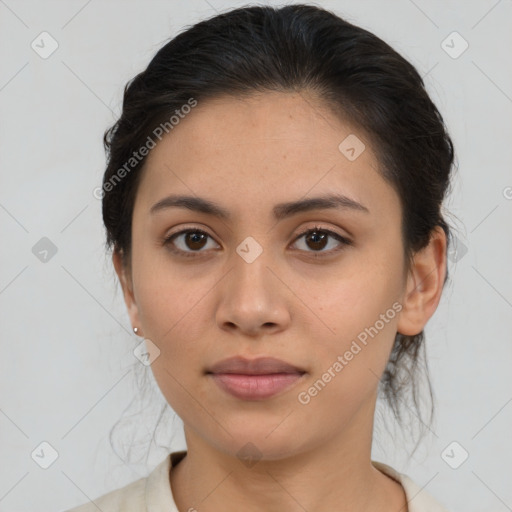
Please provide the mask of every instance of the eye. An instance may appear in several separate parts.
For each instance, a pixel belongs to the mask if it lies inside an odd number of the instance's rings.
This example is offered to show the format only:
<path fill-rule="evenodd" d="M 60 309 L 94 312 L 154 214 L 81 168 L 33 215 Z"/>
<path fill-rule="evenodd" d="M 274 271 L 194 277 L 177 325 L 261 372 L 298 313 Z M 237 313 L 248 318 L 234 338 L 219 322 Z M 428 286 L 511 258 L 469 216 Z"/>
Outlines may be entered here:
<path fill-rule="evenodd" d="M 295 244 L 303 237 L 305 240 L 306 247 L 313 247 L 312 251 L 305 249 L 299 249 L 311 253 L 315 257 L 331 254 L 342 250 L 345 246 L 352 245 L 352 242 L 348 239 L 331 230 L 316 226 L 301 233 L 295 240 Z M 208 239 L 213 240 L 211 236 L 203 230 L 196 228 L 183 230 L 168 236 L 163 239 L 163 245 L 168 247 L 171 251 L 185 257 L 194 257 L 196 253 L 205 252 L 200 249 L 210 249 L 213 247 L 208 247 Z M 329 250 L 322 250 L 329 245 L 329 239 L 333 239 L 338 242 L 338 246 Z"/>
<path fill-rule="evenodd" d="M 319 254 L 313 254 L 314 257 L 324 256 L 324 253 L 330 254 L 338 252 L 348 245 L 352 245 L 352 241 L 331 230 L 315 226 L 314 228 L 310 228 L 299 235 L 296 239 L 296 241 L 304 237 L 305 237 L 304 241 L 307 247 L 311 247 L 315 250 L 311 251 L 306 250 L 306 252 L 321 253 Z M 322 249 L 329 245 L 329 239 L 335 239 L 338 243 L 338 247 L 324 251 Z"/>
<path fill-rule="evenodd" d="M 186 257 L 194 256 L 194 253 L 201 252 L 206 252 L 199 250 L 205 247 L 208 249 L 208 238 L 212 239 L 210 235 L 204 231 L 196 228 L 192 229 L 187 229 L 173 234 L 167 237 L 163 240 L 163 245 L 168 246 L 170 250 Z M 175 240 L 179 241 L 176 245 Z"/>

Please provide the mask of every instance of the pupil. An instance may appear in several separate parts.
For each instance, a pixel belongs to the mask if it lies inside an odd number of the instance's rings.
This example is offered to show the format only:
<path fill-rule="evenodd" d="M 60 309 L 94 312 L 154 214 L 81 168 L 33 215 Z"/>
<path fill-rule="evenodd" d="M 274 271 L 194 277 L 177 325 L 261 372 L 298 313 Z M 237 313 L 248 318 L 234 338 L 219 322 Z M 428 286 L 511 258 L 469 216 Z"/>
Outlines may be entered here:
<path fill-rule="evenodd" d="M 191 232 L 187 234 L 187 243 L 191 249 L 199 249 L 203 247 L 206 239 L 205 235 L 201 233 L 195 232 Z M 191 247 L 189 243 L 189 241 L 192 245 Z"/>
<path fill-rule="evenodd" d="M 323 249 L 326 245 L 327 235 L 323 233 L 319 233 L 318 230 L 310 233 L 307 237 L 308 242 L 312 243 L 314 249 Z M 196 232 L 192 232 L 187 234 L 187 244 L 193 244 L 188 246 L 192 249 L 199 249 L 204 247 L 204 243 L 206 239 L 205 235 L 201 233 Z"/>
<path fill-rule="evenodd" d="M 319 232 L 317 231 L 313 231 L 307 238 L 308 240 L 313 242 L 313 244 L 320 244 L 320 246 L 312 247 L 313 248 L 317 249 L 321 249 L 325 247 L 326 245 L 327 234 L 319 234 Z"/>

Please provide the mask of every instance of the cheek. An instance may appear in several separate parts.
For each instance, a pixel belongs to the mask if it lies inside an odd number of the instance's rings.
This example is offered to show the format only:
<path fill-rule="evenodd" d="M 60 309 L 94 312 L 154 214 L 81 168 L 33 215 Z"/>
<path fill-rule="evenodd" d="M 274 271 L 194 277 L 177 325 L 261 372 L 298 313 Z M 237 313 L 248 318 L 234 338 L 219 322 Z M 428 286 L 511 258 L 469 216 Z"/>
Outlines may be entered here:
<path fill-rule="evenodd" d="M 177 413 L 186 414 L 186 408 L 190 406 L 190 396 L 187 391 L 192 392 L 199 399 L 196 380 L 203 368 L 204 357 L 208 342 L 205 324 L 211 316 L 206 310 L 209 304 L 204 292 L 212 286 L 199 286 L 199 282 L 195 283 L 182 279 L 181 283 L 177 275 L 174 280 L 168 276 L 163 280 L 156 272 L 148 275 L 143 285 L 139 285 L 137 299 L 140 321 L 144 328 L 144 335 L 158 347 L 160 353 L 150 366 L 160 389 L 168 402 Z"/>
<path fill-rule="evenodd" d="M 368 407 L 373 401 L 382 373 L 386 366 L 393 343 L 396 331 L 393 322 L 394 309 L 389 308 L 387 323 L 379 318 L 377 321 L 369 314 L 367 326 L 362 328 L 360 320 L 354 318 L 357 312 L 340 318 L 340 325 L 345 319 L 345 324 L 341 326 L 342 334 L 338 336 L 331 336 L 315 343 L 314 357 L 314 369 L 306 384 L 300 389 L 297 399 L 304 414 L 311 418 L 319 417 L 323 428 L 327 425 L 339 425 L 348 421 L 356 415 L 358 410 Z"/>
<path fill-rule="evenodd" d="M 174 411 L 182 418 L 187 418 L 191 407 L 191 393 L 199 403 L 204 403 L 205 397 L 201 397 L 201 390 L 197 385 L 197 379 L 202 377 L 205 350 L 208 351 L 204 328 L 205 314 L 203 302 L 198 303 L 191 296 L 184 297 L 182 293 L 168 291 L 160 293 L 148 287 L 147 294 L 142 294 L 140 311 L 141 321 L 144 326 L 144 334 L 158 346 L 160 353 L 151 365 L 151 370 L 162 393 Z"/>
<path fill-rule="evenodd" d="M 209 317 L 205 309 L 207 307 L 205 299 L 201 300 L 201 296 L 193 293 L 186 295 L 178 291 L 168 291 L 160 293 L 157 291 L 148 289 L 148 295 L 143 294 L 139 306 L 139 313 L 145 336 L 153 341 L 161 350 L 160 364 L 164 364 L 172 371 L 186 369 L 191 370 L 194 365 L 198 366 L 194 371 L 199 371 L 199 359 L 208 342 L 205 338 L 206 329 L 205 324 Z"/>
<path fill-rule="evenodd" d="M 318 323 L 325 325 L 322 336 L 336 344 L 340 340 L 349 340 L 356 336 L 365 329 L 373 325 L 389 309 L 399 296 L 398 278 L 390 271 L 375 265 L 371 266 L 362 265 L 360 269 L 352 268 L 338 274 L 332 273 L 326 278 L 304 281 L 299 286 L 301 298 L 306 306 L 314 313 L 313 318 L 317 317 Z M 395 315 L 393 310 L 387 316 L 386 326 L 393 322 Z M 383 329 L 383 325 L 379 324 L 379 330 Z"/>
<path fill-rule="evenodd" d="M 350 396 L 358 396 L 364 388 L 369 391 L 376 386 L 386 364 L 395 339 L 398 314 L 401 309 L 401 304 L 395 300 L 398 295 L 397 277 L 390 271 L 384 272 L 375 265 L 376 272 L 367 272 L 353 273 L 351 277 L 332 279 L 329 285 L 323 286 L 323 293 L 318 289 L 310 289 L 309 300 L 321 321 L 315 322 L 318 326 L 311 334 L 315 340 L 313 355 L 315 373 L 314 377 L 321 379 L 322 383 L 328 382 L 334 393 L 336 388 L 350 400 Z"/>
<path fill-rule="evenodd" d="M 194 340 L 199 338 L 200 325 L 206 320 L 205 301 L 209 291 L 215 284 L 215 278 L 212 273 L 202 272 L 198 265 L 192 266 L 180 265 L 171 261 L 169 256 L 164 249 L 140 251 L 139 257 L 134 263 L 134 284 L 139 316 L 147 336 L 166 344 L 173 340 Z"/>

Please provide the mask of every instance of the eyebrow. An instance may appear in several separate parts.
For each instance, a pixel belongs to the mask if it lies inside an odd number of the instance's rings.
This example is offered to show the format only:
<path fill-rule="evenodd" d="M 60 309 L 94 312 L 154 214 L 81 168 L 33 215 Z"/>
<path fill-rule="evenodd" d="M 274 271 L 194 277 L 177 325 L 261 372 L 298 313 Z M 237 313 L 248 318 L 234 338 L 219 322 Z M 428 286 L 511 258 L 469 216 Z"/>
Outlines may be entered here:
<path fill-rule="evenodd" d="M 312 210 L 323 209 L 333 209 L 337 208 L 346 209 L 367 213 L 370 213 L 368 208 L 355 200 L 341 194 L 328 194 L 323 196 L 276 204 L 272 211 L 274 218 L 278 221 L 296 214 Z M 150 213 L 153 214 L 171 207 L 178 207 L 214 216 L 227 221 L 231 220 L 232 216 L 228 210 L 210 200 L 196 196 L 174 195 L 170 195 L 160 200 L 151 207 Z"/>

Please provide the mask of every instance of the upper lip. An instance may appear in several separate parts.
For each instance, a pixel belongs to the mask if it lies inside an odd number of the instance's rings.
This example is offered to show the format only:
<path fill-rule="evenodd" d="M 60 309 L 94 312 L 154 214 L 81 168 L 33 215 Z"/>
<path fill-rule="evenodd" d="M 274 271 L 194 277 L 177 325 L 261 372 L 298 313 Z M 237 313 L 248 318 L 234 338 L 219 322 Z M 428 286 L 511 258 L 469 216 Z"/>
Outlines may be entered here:
<path fill-rule="evenodd" d="M 305 371 L 284 361 L 271 357 L 261 357 L 253 359 L 248 359 L 238 356 L 236 356 L 219 361 L 209 368 L 206 373 L 227 373 L 236 374 L 259 375 L 282 373 L 305 373 Z"/>

